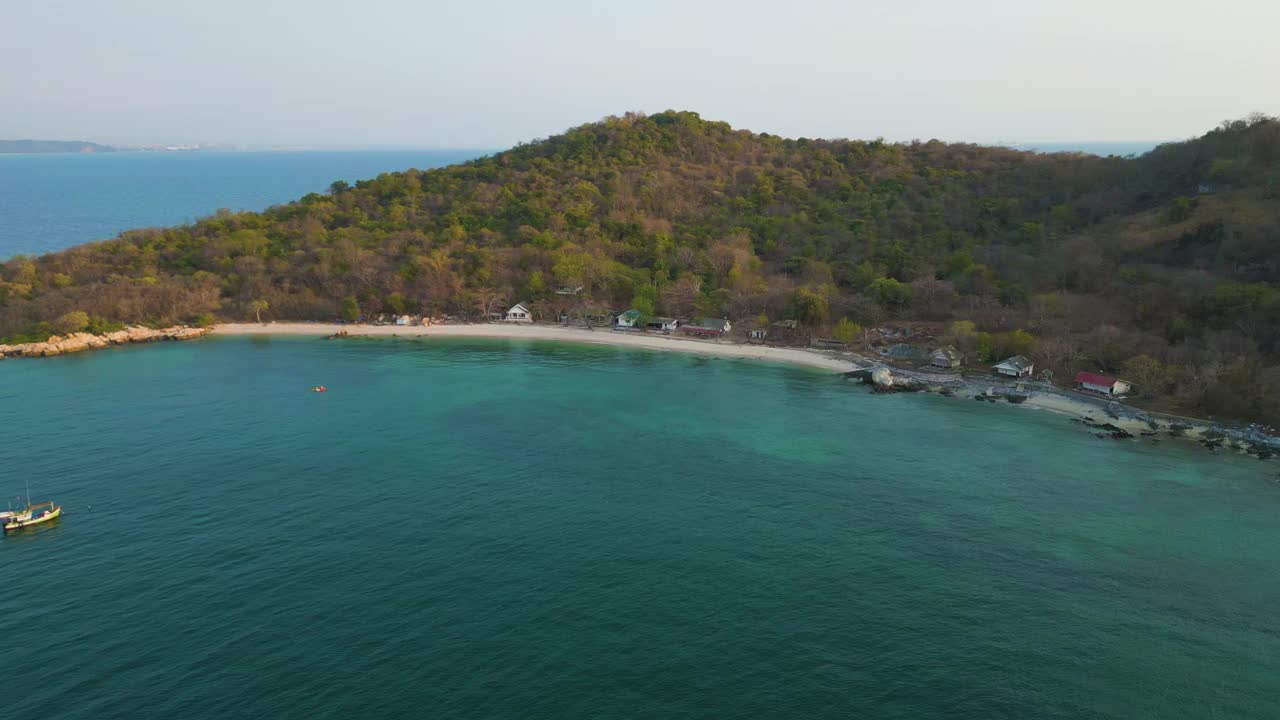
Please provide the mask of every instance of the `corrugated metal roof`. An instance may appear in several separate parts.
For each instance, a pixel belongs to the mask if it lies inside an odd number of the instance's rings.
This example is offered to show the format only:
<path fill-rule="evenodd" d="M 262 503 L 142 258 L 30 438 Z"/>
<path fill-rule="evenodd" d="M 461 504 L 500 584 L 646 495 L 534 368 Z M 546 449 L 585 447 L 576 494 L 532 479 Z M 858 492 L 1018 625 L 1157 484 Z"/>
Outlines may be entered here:
<path fill-rule="evenodd" d="M 1079 372 L 1075 377 L 1075 382 L 1101 386 L 1111 386 L 1118 382 L 1116 378 L 1100 374 L 1088 372 Z"/>

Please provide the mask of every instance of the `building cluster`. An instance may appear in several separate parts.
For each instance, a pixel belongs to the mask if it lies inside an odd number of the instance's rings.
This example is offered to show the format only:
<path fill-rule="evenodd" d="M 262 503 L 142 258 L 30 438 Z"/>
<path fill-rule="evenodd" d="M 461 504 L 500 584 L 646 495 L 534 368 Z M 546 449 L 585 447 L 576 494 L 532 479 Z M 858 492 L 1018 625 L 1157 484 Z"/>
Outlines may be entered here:
<path fill-rule="evenodd" d="M 630 309 L 619 313 L 600 313 L 584 319 L 591 325 L 608 326 L 617 331 L 641 330 L 706 338 L 719 338 L 729 334 L 734 324 L 727 318 L 704 318 L 693 321 L 667 317 L 647 317 L 637 309 Z M 933 339 L 915 330 L 892 328 L 878 328 L 882 341 L 899 341 L 877 349 L 883 356 L 892 361 L 921 365 L 937 371 L 958 372 L 964 367 L 965 355 L 953 345 L 942 345 L 930 351 L 925 346 L 901 341 L 909 339 L 917 341 Z M 803 333 L 795 320 L 779 320 L 766 327 L 752 328 L 747 333 L 749 342 L 762 343 L 797 344 L 804 340 Z M 1074 378 L 1074 387 L 1084 392 L 1110 396 L 1122 396 L 1132 390 L 1132 385 L 1122 380 L 1098 373 L 1080 372 Z M 1025 379 L 1033 376 L 1035 369 L 1033 361 L 1019 353 L 991 366 L 995 374 L 1014 379 Z M 489 319 L 494 322 L 533 323 L 529 302 L 519 302 L 503 312 L 490 312 Z M 844 350 L 848 344 L 834 338 L 810 338 L 807 344 L 820 349 Z M 574 294 L 577 288 L 564 288 L 565 294 Z M 562 323 L 568 324 L 570 317 L 561 315 Z"/>

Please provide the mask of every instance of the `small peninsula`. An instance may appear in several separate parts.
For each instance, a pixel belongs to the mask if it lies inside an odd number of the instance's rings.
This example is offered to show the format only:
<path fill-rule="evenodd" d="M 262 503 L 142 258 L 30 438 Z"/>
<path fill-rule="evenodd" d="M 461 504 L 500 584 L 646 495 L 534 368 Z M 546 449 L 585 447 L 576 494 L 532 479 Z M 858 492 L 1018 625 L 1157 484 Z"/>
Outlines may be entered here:
<path fill-rule="evenodd" d="M 25 139 L 23 140 L 0 140 L 0 154 L 39 154 L 62 153 L 90 153 L 113 152 L 117 149 L 111 146 L 84 141 L 36 140 Z"/>
<path fill-rule="evenodd" d="M 89 329 L 248 321 L 330 321 L 406 315 L 483 322 L 521 303 L 529 318 L 543 322 L 589 322 L 631 311 L 642 324 L 731 319 L 735 339 L 747 341 L 755 330 L 800 346 L 821 340 L 884 353 L 936 353 L 972 371 L 1022 357 L 1040 378 L 1067 387 L 1075 377 L 1105 377 L 1143 409 L 1279 426 L 1280 404 L 1280 120 L 1260 115 L 1225 123 L 1196 139 L 1162 145 L 1137 158 L 1030 152 L 960 143 L 793 139 L 736 129 L 689 111 L 616 116 L 466 163 L 428 171 L 407 170 L 329 189 L 262 212 L 220 213 L 187 226 L 127 231 L 117 238 L 35 258 L 17 257 L 0 264 L 0 343 L 30 343 Z"/>

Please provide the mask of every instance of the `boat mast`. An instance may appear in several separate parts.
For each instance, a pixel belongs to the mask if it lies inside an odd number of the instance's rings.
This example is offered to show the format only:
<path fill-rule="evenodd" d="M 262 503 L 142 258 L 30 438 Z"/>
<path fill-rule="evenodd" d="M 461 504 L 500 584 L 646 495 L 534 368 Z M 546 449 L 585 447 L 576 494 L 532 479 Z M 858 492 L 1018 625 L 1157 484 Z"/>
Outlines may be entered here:
<path fill-rule="evenodd" d="M 30 498 L 29 483 L 29 478 L 25 478 L 26 492 L 27 507 L 30 508 L 31 504 Z"/>

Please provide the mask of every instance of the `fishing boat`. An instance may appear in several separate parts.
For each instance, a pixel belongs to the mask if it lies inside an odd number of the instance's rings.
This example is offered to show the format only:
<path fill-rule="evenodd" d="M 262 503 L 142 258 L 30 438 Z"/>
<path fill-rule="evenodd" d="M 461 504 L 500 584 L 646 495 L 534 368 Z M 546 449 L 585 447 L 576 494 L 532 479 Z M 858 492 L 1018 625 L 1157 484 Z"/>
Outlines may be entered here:
<path fill-rule="evenodd" d="M 62 508 L 51 501 L 47 501 L 33 505 L 30 500 L 29 482 L 27 483 L 26 506 L 19 510 L 9 510 L 0 512 L 0 522 L 3 528 L 3 533 L 6 534 L 53 521 L 60 516 Z"/>
<path fill-rule="evenodd" d="M 27 508 L 16 511 L 6 511 L 0 512 L 0 519 L 3 523 L 3 532 L 6 534 L 52 521 L 60 516 L 62 509 L 51 500 L 33 505 L 28 504 Z"/>

